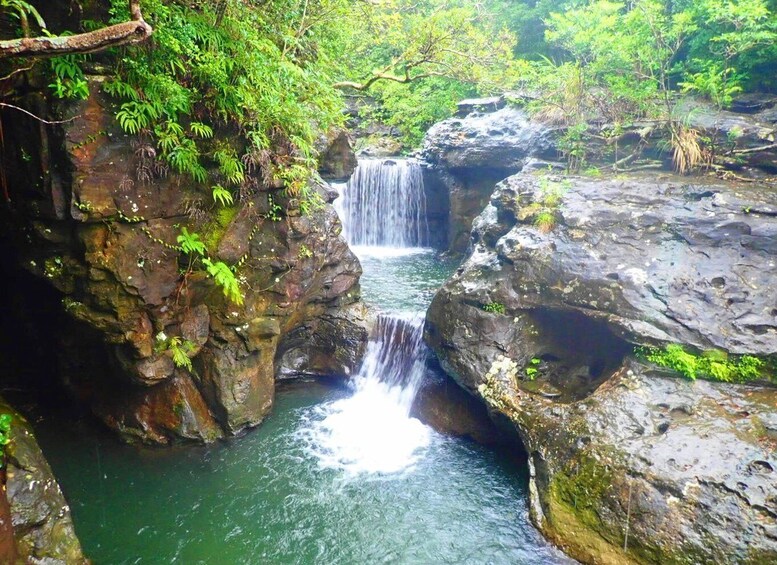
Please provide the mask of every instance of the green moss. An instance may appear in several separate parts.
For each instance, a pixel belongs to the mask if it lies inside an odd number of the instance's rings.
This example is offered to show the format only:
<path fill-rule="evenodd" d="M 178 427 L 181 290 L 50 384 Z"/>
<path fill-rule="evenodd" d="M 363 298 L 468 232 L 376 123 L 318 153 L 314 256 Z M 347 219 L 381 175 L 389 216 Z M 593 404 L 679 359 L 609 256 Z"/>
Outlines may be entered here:
<path fill-rule="evenodd" d="M 775 383 L 775 360 L 770 358 L 761 358 L 749 355 L 737 356 L 730 356 L 724 352 L 715 350 L 698 355 L 686 351 L 680 344 L 670 344 L 663 349 L 644 347 L 638 347 L 635 351 L 638 357 L 651 362 L 659 366 L 671 369 L 691 380 L 698 378 L 715 381 L 741 383 L 758 380 L 767 380 Z"/>
<path fill-rule="evenodd" d="M 173 408 L 173 412 L 179 419 L 183 416 L 185 409 L 185 405 L 183 401 L 179 400 L 174 403 L 172 410 Z"/>
<path fill-rule="evenodd" d="M 550 486 L 551 496 L 568 507 L 578 518 L 584 524 L 595 529 L 601 528 L 601 521 L 598 514 L 598 509 L 602 504 L 601 500 L 612 485 L 612 474 L 608 468 L 589 456 L 585 456 L 574 462 L 570 463 L 563 472 L 557 472 L 554 476 Z"/>
<path fill-rule="evenodd" d="M 61 257 L 53 257 L 45 260 L 44 265 L 45 276 L 48 278 L 56 278 L 60 277 L 63 273 L 64 268 L 63 263 Z"/>
<path fill-rule="evenodd" d="M 233 206 L 220 208 L 213 217 L 212 221 L 207 224 L 203 232 L 203 240 L 207 249 L 215 251 L 218 247 L 227 230 L 238 213 L 238 207 Z"/>

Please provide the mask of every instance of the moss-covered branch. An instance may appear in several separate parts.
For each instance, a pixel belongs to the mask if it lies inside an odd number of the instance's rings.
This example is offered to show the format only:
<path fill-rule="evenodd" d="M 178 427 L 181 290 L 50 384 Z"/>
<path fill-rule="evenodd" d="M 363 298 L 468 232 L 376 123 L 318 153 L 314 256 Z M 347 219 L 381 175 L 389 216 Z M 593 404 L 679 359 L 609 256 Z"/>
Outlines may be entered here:
<path fill-rule="evenodd" d="M 49 36 L 29 37 L 0 41 L 0 59 L 11 57 L 41 57 L 91 53 L 112 47 L 137 43 L 144 41 L 150 37 L 153 31 L 150 25 L 144 21 L 140 7 L 140 0 L 130 0 L 129 4 L 132 20 L 85 33 L 68 36 Z"/>

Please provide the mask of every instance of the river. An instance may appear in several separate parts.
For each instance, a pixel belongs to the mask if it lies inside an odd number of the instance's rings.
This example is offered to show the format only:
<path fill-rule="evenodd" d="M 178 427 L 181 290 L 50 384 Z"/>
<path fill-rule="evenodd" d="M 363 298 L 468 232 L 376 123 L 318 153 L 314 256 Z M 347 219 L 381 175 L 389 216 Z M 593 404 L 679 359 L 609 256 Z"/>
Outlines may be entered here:
<path fill-rule="evenodd" d="M 423 314 L 433 294 L 457 265 L 440 259 L 434 250 L 413 246 L 424 241 L 423 222 L 418 219 L 420 196 L 403 194 L 401 186 L 392 188 L 397 203 L 382 206 L 403 223 L 402 199 L 413 204 L 412 235 L 391 234 L 390 245 L 382 245 L 370 230 L 361 230 L 369 246 L 352 241 L 365 269 L 362 284 L 364 299 L 379 315 L 362 369 L 348 386 L 308 382 L 281 385 L 272 414 L 259 428 L 240 438 L 203 447 L 182 447 L 160 450 L 122 445 L 89 423 L 50 415 L 36 425 L 38 437 L 72 508 L 76 529 L 87 555 L 97 563 L 319 564 L 436 563 L 548 564 L 572 562 L 544 540 L 528 520 L 526 471 L 512 454 L 439 433 L 410 415 L 416 391 L 428 372 L 428 352 L 421 338 Z M 369 163 L 371 190 L 380 190 L 380 164 Z M 346 234 L 355 238 L 352 220 L 346 219 Z M 396 229 L 383 220 L 379 233 Z M 403 182 L 392 168 L 389 182 Z"/>

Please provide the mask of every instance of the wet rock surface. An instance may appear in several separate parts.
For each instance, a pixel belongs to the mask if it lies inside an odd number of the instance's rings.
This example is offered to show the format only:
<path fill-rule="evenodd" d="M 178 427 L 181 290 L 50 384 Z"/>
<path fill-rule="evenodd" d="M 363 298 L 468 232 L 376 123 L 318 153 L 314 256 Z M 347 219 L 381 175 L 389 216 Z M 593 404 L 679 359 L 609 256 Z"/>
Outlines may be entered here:
<path fill-rule="evenodd" d="M 7 477 L 6 494 L 10 505 L 12 521 L 18 556 L 24 563 L 43 563 L 53 565 L 71 565 L 86 563 L 80 544 L 76 536 L 69 508 L 47 462 L 36 441 L 29 423 L 0 398 L 0 412 L 12 415 L 11 442 L 7 448 Z"/>
<path fill-rule="evenodd" d="M 430 201 L 445 201 L 448 209 L 447 236 L 449 250 L 462 254 L 467 250 L 471 223 L 487 203 L 495 184 L 510 175 L 519 172 L 530 158 L 537 156 L 557 157 L 552 140 L 552 132 L 543 125 L 531 122 L 524 111 L 513 107 L 503 107 L 503 100 L 468 101 L 461 107 L 461 112 L 469 112 L 467 116 L 449 119 L 432 127 L 426 136 L 421 156 L 426 163 L 425 184 L 432 189 Z M 494 112 L 481 112 L 476 110 L 501 108 Z"/>
<path fill-rule="evenodd" d="M 529 452 L 532 471 L 532 517 L 545 533 L 585 563 L 765 563 L 777 559 L 774 420 L 777 416 L 777 390 L 768 386 L 724 385 L 665 376 L 634 361 L 634 346 L 679 343 L 692 350 L 770 356 L 777 354 L 777 318 L 773 290 L 777 259 L 777 193 L 770 188 L 660 173 L 616 178 L 561 177 L 545 172 L 516 174 L 498 185 L 483 213 L 474 221 L 471 256 L 437 294 L 427 315 L 426 337 L 447 374 L 488 404 L 495 419 L 510 421 Z M 543 211 L 551 214 L 551 224 L 537 222 Z"/>
<path fill-rule="evenodd" d="M 14 241 L 17 265 L 51 284 L 69 318 L 57 333 L 63 375 L 73 393 L 126 439 L 163 444 L 178 440 L 210 441 L 260 423 L 272 406 L 275 376 L 284 372 L 281 346 L 300 328 L 306 328 L 307 355 L 293 370 L 306 374 L 332 373 L 346 375 L 354 370 L 367 335 L 358 284 L 362 269 L 340 234 L 341 224 L 328 202 L 331 191 L 327 185 L 311 185 L 324 202 L 303 215 L 298 201 L 274 183 L 267 184 L 258 166 L 233 207 L 214 207 L 208 190 L 183 176 L 159 169 L 148 142 L 123 134 L 115 122 L 112 104 L 100 91 L 100 77 L 92 79 L 92 97 L 67 111 L 78 118 L 54 129 L 34 128 L 15 117 L 6 134 L 9 181 L 16 206 L 3 218 L 7 241 Z M 200 266 L 192 269 L 175 241 L 183 225 L 200 234 L 212 257 L 234 267 L 246 301 L 241 307 L 229 301 Z M 323 152 L 333 174 L 348 174 L 347 136 L 335 135 L 330 150 Z M 193 364 L 192 371 L 174 364 L 170 342 L 180 337 Z M 343 336 L 354 345 L 347 353 L 333 351 L 330 344 Z M 45 103 L 30 95 L 29 106 Z"/>
<path fill-rule="evenodd" d="M 492 377 L 480 389 L 491 409 L 511 420 L 529 452 L 532 470 L 533 517 L 543 531 L 574 556 L 589 563 L 770 563 L 777 559 L 777 466 L 774 392 L 701 381 L 691 382 L 672 377 L 662 377 L 636 363 L 628 362 L 584 401 L 565 405 L 519 389 L 503 373 Z"/>
<path fill-rule="evenodd" d="M 564 158 L 558 143 L 566 131 L 565 126 L 541 122 L 514 104 L 507 104 L 503 97 L 467 100 L 460 103 L 458 115 L 429 129 L 420 155 L 426 161 L 426 183 L 438 187 L 436 192 L 450 201 L 448 212 L 448 242 L 450 252 L 462 254 L 468 250 L 470 226 L 486 205 L 497 183 L 525 168 L 540 169 L 557 166 Z M 721 110 L 699 100 L 689 98 L 678 104 L 675 110 L 678 120 L 710 141 L 720 176 L 771 177 L 777 172 L 777 138 L 775 97 L 767 95 L 748 95 L 736 100 L 732 110 Z M 602 117 L 590 116 L 585 142 L 576 150 L 583 155 L 587 166 L 615 172 L 630 168 L 659 170 L 672 168 L 672 151 L 667 151 L 664 132 L 656 121 L 635 121 L 627 126 L 615 126 Z"/>

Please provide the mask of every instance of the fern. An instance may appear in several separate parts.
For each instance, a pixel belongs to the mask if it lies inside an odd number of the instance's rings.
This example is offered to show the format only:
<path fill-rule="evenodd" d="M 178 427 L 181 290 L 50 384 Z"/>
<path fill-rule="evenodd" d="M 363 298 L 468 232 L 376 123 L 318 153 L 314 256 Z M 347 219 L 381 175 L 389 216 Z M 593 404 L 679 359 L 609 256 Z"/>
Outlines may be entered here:
<path fill-rule="evenodd" d="M 136 134 L 149 127 L 152 122 L 160 117 L 160 111 L 157 105 L 149 102 L 135 100 L 122 104 L 121 108 L 117 114 L 117 118 L 122 129 L 129 134 Z"/>
<path fill-rule="evenodd" d="M 214 157 L 219 166 L 219 170 L 224 177 L 231 183 L 237 185 L 241 183 L 245 180 L 245 170 L 242 162 L 232 150 L 224 149 L 215 152 Z"/>
<path fill-rule="evenodd" d="M 212 160 L 218 165 L 218 178 L 211 178 L 211 186 L 219 182 L 225 187 L 244 184 L 247 172 L 237 149 L 264 150 L 277 146 L 280 157 L 262 165 L 265 171 L 291 169 L 296 171 L 288 177 L 291 192 L 298 193 L 303 187 L 295 167 L 311 169 L 315 142 L 320 132 L 343 120 L 340 95 L 332 86 L 337 69 L 330 55 L 339 51 L 337 43 L 346 31 L 336 26 L 318 24 L 307 29 L 304 39 L 294 39 L 295 49 L 283 49 L 283 38 L 297 36 L 300 23 L 295 10 L 285 3 L 271 3 L 261 8 L 228 1 L 216 27 L 216 2 L 165 2 L 161 0 L 144 0 L 144 15 L 155 30 L 153 50 L 138 46 L 119 48 L 117 55 L 119 77 L 104 84 L 105 91 L 119 100 L 118 122 L 128 134 L 151 131 L 160 156 L 176 172 L 188 175 L 198 183 L 207 183 L 209 175 L 203 164 Z M 202 141 L 213 138 L 216 124 L 240 133 L 241 138 L 211 149 Z M 125 22 L 129 15 L 126 0 L 110 0 L 111 23 Z M 338 2 L 331 7 L 345 15 L 346 4 Z M 181 129 L 173 131 L 169 123 L 176 123 Z"/>
<path fill-rule="evenodd" d="M 192 122 L 189 127 L 192 133 L 198 137 L 204 139 L 208 139 L 213 137 L 213 129 L 209 126 L 205 124 L 198 122 Z"/>
<path fill-rule="evenodd" d="M 51 58 L 51 67 L 55 76 L 55 81 L 48 86 L 54 91 L 55 96 L 61 99 L 86 99 L 89 95 L 88 83 L 79 65 L 81 58 L 75 55 L 63 56 Z"/>
<path fill-rule="evenodd" d="M 234 201 L 232 194 L 226 189 L 220 185 L 215 185 L 212 190 L 212 195 L 214 201 L 219 203 L 225 207 L 232 205 Z"/>
<path fill-rule="evenodd" d="M 193 369 L 192 362 L 188 354 L 194 351 L 194 345 L 191 341 L 182 339 L 181 337 L 176 336 L 171 338 L 168 347 L 172 354 L 172 358 L 175 365 L 180 368 L 184 368 L 190 371 Z"/>
<path fill-rule="evenodd" d="M 46 30 L 46 25 L 44 20 L 36 8 L 24 0 L 0 0 L 0 13 L 10 11 L 13 16 L 20 21 L 27 19 L 32 18 L 41 30 Z"/>
<path fill-rule="evenodd" d="M 201 183 L 207 181 L 207 172 L 200 162 L 200 153 L 195 142 L 188 138 L 178 139 L 178 143 L 165 155 L 169 163 L 180 173 L 188 174 L 196 181 Z"/>
<path fill-rule="evenodd" d="M 177 241 L 182 251 L 189 255 L 195 255 L 204 256 L 206 253 L 206 248 L 205 243 L 201 241 L 199 234 L 195 233 L 190 233 L 186 227 L 182 227 L 181 234 L 177 237 Z"/>
<path fill-rule="evenodd" d="M 207 258 L 203 258 L 203 263 L 206 267 L 208 274 L 213 277 L 217 285 L 221 286 L 225 296 L 234 303 L 241 306 L 244 302 L 244 297 L 240 289 L 239 284 L 233 271 L 222 261 L 214 262 Z"/>
<path fill-rule="evenodd" d="M 118 79 L 106 81 L 103 85 L 103 90 L 111 96 L 118 98 L 124 98 L 133 101 L 139 101 L 140 97 L 139 92 L 131 85 Z"/>

